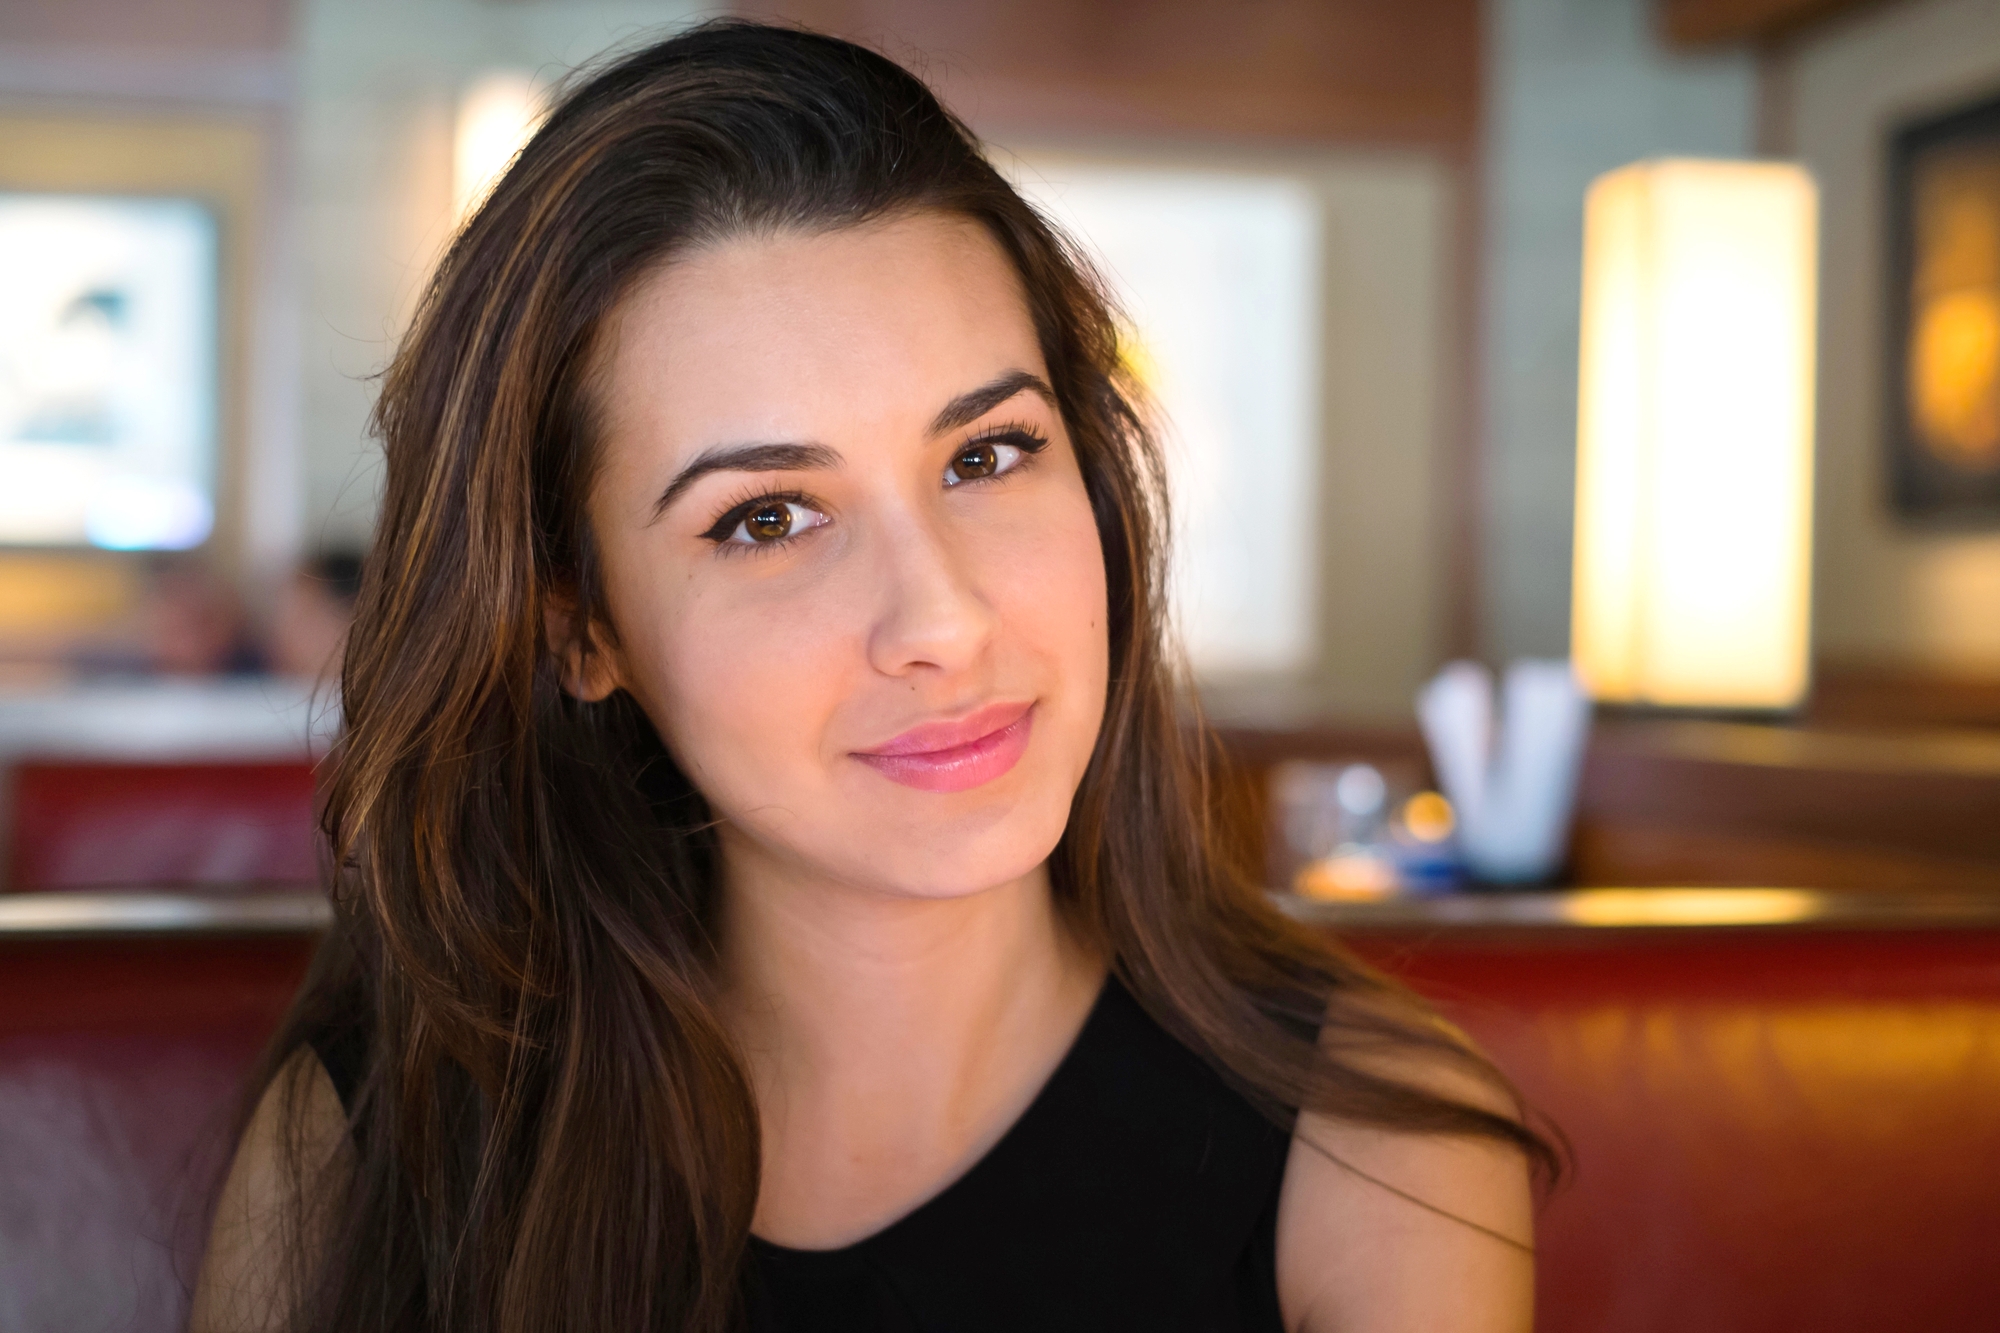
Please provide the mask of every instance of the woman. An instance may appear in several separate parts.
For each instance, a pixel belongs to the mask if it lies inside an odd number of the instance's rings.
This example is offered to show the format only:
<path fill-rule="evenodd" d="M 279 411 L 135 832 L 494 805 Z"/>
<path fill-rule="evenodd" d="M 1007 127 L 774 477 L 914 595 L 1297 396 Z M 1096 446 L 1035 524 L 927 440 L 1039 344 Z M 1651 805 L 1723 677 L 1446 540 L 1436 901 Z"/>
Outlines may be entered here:
<path fill-rule="evenodd" d="M 696 29 L 605 67 L 565 97 L 450 250 L 382 388 L 387 495 L 342 675 L 346 726 L 327 803 L 339 923 L 278 1042 L 223 1197 L 195 1308 L 198 1329 L 1524 1329 L 1530 1316 L 1529 1165 L 1551 1162 L 1496 1073 L 1409 998 L 1279 915 L 1216 847 L 1205 744 L 1186 723 L 1163 628 L 1160 478 L 1099 286 L 918 81 L 883 58 L 827 37 L 733 22 Z"/>

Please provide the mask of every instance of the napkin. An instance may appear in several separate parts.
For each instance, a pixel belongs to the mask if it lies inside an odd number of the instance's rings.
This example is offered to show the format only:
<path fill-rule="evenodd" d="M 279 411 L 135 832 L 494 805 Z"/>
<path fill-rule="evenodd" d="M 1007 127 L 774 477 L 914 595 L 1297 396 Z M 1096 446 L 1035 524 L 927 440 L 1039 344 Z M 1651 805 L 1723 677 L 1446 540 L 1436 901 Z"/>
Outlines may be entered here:
<path fill-rule="evenodd" d="M 1577 775 L 1589 728 L 1590 705 L 1568 661 L 1523 659 L 1507 668 L 1497 711 L 1493 674 L 1479 662 L 1451 662 L 1418 693 L 1417 712 L 1438 779 L 1457 812 L 1460 855 L 1475 878 L 1493 883 L 1524 884 L 1547 880 L 1561 866 L 1573 810 Z"/>

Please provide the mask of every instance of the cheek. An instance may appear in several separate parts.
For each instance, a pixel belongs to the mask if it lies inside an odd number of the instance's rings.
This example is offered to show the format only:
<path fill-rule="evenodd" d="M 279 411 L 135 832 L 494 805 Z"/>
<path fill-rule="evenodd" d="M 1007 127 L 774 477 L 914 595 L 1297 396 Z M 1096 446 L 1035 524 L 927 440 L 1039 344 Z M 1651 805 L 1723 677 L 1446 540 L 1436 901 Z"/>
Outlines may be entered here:
<path fill-rule="evenodd" d="M 851 626 L 833 624 L 826 599 L 733 595 L 689 581 L 679 595 L 660 599 L 631 654 L 631 688 L 691 778 L 721 806 L 759 800 L 758 791 L 802 774 L 816 763 L 815 743 L 849 686 Z"/>
<path fill-rule="evenodd" d="M 1100 719 L 1108 673 L 1108 627 L 1106 582 L 1101 544 L 1090 507 L 1079 486 L 1056 513 L 1048 515 L 1008 543 L 1004 559 L 996 561 L 989 586 L 1008 639 L 1043 661 L 1067 718 L 1090 734 L 1084 746 L 1086 757 Z"/>

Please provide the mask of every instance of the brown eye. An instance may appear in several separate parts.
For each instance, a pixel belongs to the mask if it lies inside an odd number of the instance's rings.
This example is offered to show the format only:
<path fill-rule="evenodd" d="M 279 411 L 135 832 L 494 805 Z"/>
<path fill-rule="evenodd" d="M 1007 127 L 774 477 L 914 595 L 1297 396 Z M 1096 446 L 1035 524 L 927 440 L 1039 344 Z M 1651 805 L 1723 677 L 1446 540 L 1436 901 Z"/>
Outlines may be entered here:
<path fill-rule="evenodd" d="M 999 469 L 1000 461 L 997 449 L 990 442 L 971 446 L 961 451 L 951 462 L 950 471 L 956 481 L 974 480 L 993 475 Z"/>
<path fill-rule="evenodd" d="M 825 525 L 829 520 L 826 514 L 812 507 L 803 496 L 767 497 L 746 503 L 730 511 L 704 537 L 721 544 L 739 547 L 755 545 L 776 546 Z"/>
<path fill-rule="evenodd" d="M 782 539 L 791 533 L 793 525 L 792 505 L 785 503 L 771 503 L 752 511 L 744 519 L 744 529 L 753 541 L 772 541 Z"/>
<path fill-rule="evenodd" d="M 1047 442 L 1042 436 L 1024 428 L 1009 428 L 1003 432 L 992 434 L 967 442 L 953 458 L 944 471 L 943 484 L 948 487 L 1007 474 L 1022 463 L 1029 454 L 1038 452 Z"/>

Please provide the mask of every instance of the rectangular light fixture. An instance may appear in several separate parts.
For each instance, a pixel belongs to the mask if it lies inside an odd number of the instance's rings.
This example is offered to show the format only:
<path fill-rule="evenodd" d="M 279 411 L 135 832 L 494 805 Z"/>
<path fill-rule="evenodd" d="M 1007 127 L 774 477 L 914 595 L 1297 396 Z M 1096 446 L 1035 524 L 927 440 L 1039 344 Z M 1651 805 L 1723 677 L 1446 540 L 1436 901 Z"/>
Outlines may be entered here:
<path fill-rule="evenodd" d="M 1817 218 L 1816 186 L 1801 167 L 1784 163 L 1666 159 L 1629 165 L 1595 180 L 1586 200 L 1571 654 L 1585 686 L 1599 701 L 1670 707 L 1781 710 L 1796 706 L 1808 691 Z"/>

